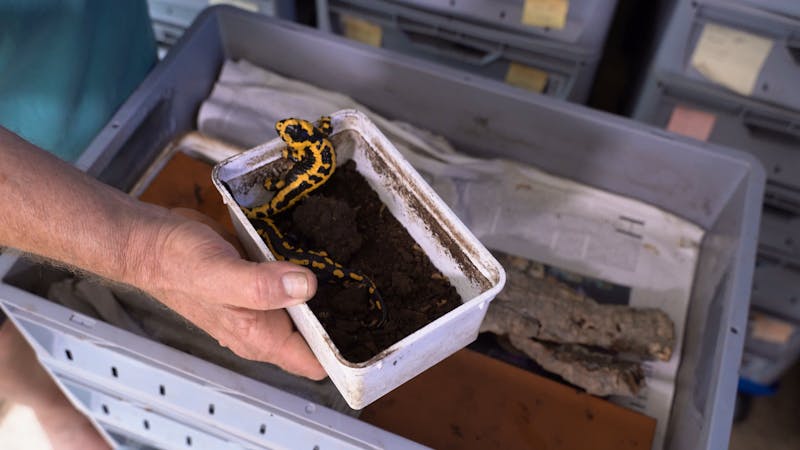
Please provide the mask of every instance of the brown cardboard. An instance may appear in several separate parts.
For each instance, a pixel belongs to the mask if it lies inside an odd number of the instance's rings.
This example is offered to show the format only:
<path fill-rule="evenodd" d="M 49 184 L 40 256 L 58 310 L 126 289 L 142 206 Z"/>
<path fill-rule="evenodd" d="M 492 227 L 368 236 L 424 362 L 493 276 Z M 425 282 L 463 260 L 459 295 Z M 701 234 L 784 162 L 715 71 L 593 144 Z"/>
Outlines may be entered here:
<path fill-rule="evenodd" d="M 420 443 L 438 449 L 591 449 L 595 450 L 650 449 L 655 427 L 655 420 L 559 383 L 469 350 L 462 350 L 375 402 L 363 411 L 362 420 Z"/>

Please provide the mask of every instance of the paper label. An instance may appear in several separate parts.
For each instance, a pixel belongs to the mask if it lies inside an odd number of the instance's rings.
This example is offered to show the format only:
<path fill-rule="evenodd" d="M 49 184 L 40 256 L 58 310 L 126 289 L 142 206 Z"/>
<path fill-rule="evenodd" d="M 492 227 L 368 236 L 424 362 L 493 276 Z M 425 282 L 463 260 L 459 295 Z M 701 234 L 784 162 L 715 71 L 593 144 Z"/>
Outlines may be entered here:
<path fill-rule="evenodd" d="M 679 105 L 677 105 L 673 110 L 667 125 L 667 130 L 703 141 L 707 141 L 713 129 L 716 119 L 715 115 L 707 112 L 693 109 Z"/>
<path fill-rule="evenodd" d="M 509 67 L 505 79 L 508 84 L 539 93 L 543 92 L 546 86 L 548 78 L 547 72 L 528 66 L 512 62 Z"/>
<path fill-rule="evenodd" d="M 345 36 L 356 41 L 376 47 L 381 47 L 382 43 L 382 27 L 366 20 L 351 16 L 342 15 L 341 20 Z"/>
<path fill-rule="evenodd" d="M 548 27 L 554 29 L 563 29 L 565 25 L 569 8 L 569 0 L 526 0 L 523 7 L 522 20 L 522 24 L 538 27 Z"/>
<path fill-rule="evenodd" d="M 768 342 L 780 344 L 784 344 L 788 342 L 795 331 L 795 327 L 790 323 L 758 313 L 751 313 L 749 326 L 752 338 Z"/>
<path fill-rule="evenodd" d="M 711 23 L 705 25 L 691 58 L 691 66 L 709 79 L 742 95 L 751 95 L 760 72 L 773 44 L 772 40 L 753 34 Z"/>

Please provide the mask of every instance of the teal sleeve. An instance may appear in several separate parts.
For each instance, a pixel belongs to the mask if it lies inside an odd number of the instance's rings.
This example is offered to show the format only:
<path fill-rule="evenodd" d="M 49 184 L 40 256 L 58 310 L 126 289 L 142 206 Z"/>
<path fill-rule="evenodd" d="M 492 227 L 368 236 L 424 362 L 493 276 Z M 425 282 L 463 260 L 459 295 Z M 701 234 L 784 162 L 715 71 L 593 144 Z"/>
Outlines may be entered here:
<path fill-rule="evenodd" d="M 146 4 L 143 0 L 1 0 L 0 6 L 0 124 L 67 161 L 75 161 L 116 110 L 140 83 L 156 61 L 156 48 Z"/>

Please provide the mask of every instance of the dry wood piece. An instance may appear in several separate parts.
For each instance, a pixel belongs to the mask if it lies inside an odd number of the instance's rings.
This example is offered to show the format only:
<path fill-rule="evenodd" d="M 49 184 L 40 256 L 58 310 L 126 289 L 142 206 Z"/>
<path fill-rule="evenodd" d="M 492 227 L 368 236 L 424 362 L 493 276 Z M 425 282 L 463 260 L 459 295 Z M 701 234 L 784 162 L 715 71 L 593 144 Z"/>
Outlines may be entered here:
<path fill-rule="evenodd" d="M 617 360 L 614 356 L 594 351 L 580 345 L 566 344 L 562 345 L 542 343 L 531 339 L 513 335 L 508 337 L 512 345 L 534 360 L 546 370 L 556 374 L 573 384 L 581 387 L 591 394 L 601 396 L 615 395 L 634 396 L 645 386 L 645 376 L 640 364 L 634 362 Z"/>
<path fill-rule="evenodd" d="M 557 281 L 545 279 L 537 269 L 537 264 L 525 259 L 503 255 L 498 258 L 507 271 L 507 282 L 505 288 L 492 303 L 482 326 L 482 331 L 521 336 L 549 342 L 589 345 L 620 353 L 627 353 L 640 357 L 665 361 L 670 359 L 675 340 L 674 325 L 669 317 L 661 310 L 650 308 L 633 308 L 626 306 L 600 304 Z"/>
<path fill-rule="evenodd" d="M 664 312 L 656 309 L 601 304 L 558 281 L 545 276 L 541 265 L 529 260 L 502 254 L 496 254 L 507 273 L 506 287 L 492 302 L 480 330 L 508 336 L 511 344 L 534 360 L 545 369 L 584 389 L 589 393 L 602 396 L 611 395 L 635 396 L 645 385 L 645 376 L 640 363 L 621 359 L 616 355 L 623 353 L 634 358 L 669 360 L 674 346 L 674 324 Z"/>

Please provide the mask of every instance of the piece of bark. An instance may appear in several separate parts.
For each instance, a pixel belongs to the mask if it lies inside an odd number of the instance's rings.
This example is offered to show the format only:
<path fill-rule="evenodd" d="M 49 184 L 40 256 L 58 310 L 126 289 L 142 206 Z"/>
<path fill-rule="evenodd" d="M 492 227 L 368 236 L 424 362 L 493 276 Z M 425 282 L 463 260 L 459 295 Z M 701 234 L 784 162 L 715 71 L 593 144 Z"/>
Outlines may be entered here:
<path fill-rule="evenodd" d="M 509 339 L 512 345 L 534 360 L 546 370 L 559 375 L 567 381 L 584 389 L 591 394 L 601 396 L 615 395 L 634 396 L 645 386 L 645 375 L 639 363 L 617 360 L 611 355 L 593 351 L 583 346 L 569 344 L 563 345 L 538 342 L 523 336 L 510 335 Z"/>
<path fill-rule="evenodd" d="M 545 278 L 537 264 L 525 259 L 499 254 L 498 259 L 507 271 L 507 284 L 491 304 L 480 330 L 503 335 L 507 334 L 528 337 L 543 341 L 566 344 L 580 344 L 603 348 L 614 352 L 627 353 L 644 358 L 666 361 L 670 359 L 675 340 L 674 325 L 670 318 L 662 311 L 654 308 L 633 308 L 628 306 L 600 304 L 560 282 Z"/>

